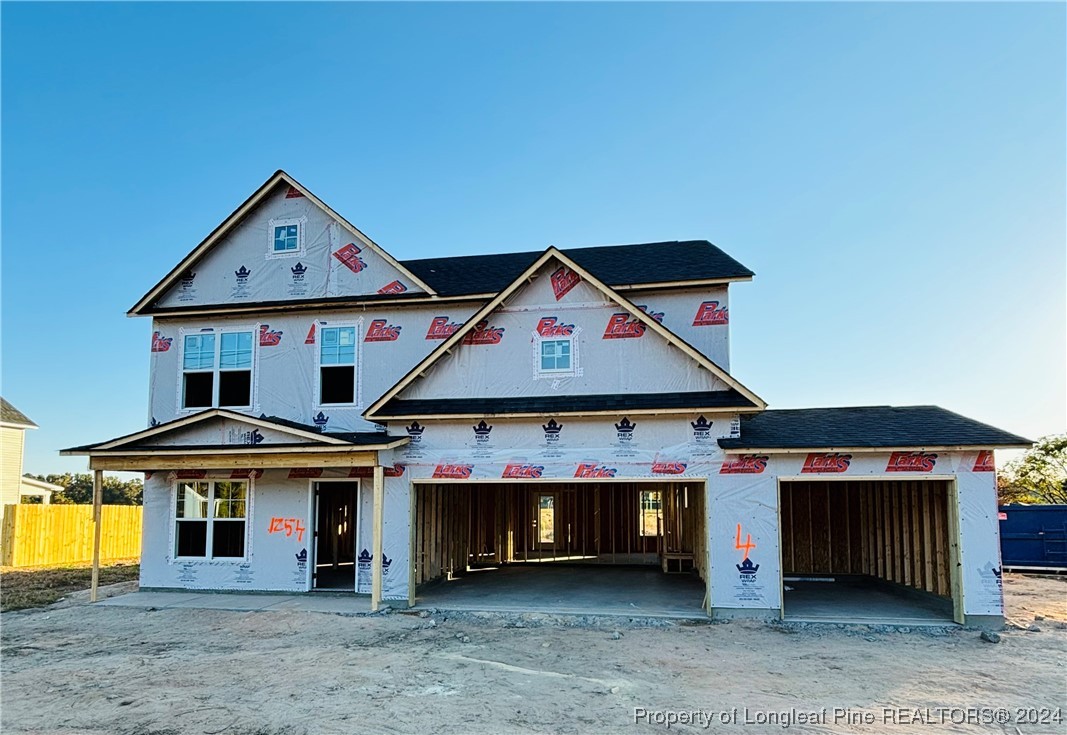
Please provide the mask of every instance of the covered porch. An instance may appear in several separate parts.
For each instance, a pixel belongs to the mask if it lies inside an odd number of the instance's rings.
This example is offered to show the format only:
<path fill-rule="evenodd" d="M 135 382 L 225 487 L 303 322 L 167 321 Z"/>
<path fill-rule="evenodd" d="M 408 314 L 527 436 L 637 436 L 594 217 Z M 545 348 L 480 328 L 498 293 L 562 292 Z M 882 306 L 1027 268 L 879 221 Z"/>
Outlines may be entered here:
<path fill-rule="evenodd" d="M 219 534 L 234 528 L 223 521 L 239 521 L 242 535 L 250 542 L 254 536 L 247 524 L 270 525 L 255 532 L 291 534 L 291 526 L 299 529 L 301 540 L 308 527 L 312 529 L 308 543 L 313 542 L 316 520 L 314 503 L 302 520 L 295 511 L 292 518 L 254 518 L 251 511 L 253 498 L 233 493 L 231 485 L 248 486 L 266 473 L 278 474 L 316 488 L 316 477 L 351 478 L 350 484 L 370 484 L 370 548 L 366 562 L 370 567 L 370 609 L 377 610 L 382 602 L 384 483 L 386 471 L 379 454 L 408 442 L 407 437 L 391 437 L 383 433 L 323 432 L 315 427 L 263 416 L 258 418 L 220 409 L 211 409 L 110 441 L 62 450 L 66 456 L 87 456 L 94 475 L 94 552 L 92 598 L 95 603 L 98 578 L 103 472 L 108 471 L 145 472 L 146 478 L 163 474 L 169 482 L 182 482 L 187 493 L 176 502 L 172 525 L 179 527 L 167 556 L 188 560 L 189 549 L 203 547 L 205 559 L 220 549 Z M 224 541 L 221 545 L 232 566 L 253 566 L 241 560 L 248 555 L 243 545 L 235 552 Z M 210 497 L 212 512 L 202 511 L 185 524 L 180 509 L 191 502 L 206 508 Z M 227 514 L 211 521 L 221 504 L 228 505 Z M 294 556 L 307 564 L 308 545 Z M 183 530 L 191 526 L 195 529 L 191 542 Z M 312 548 L 312 570 L 316 551 Z M 205 531 L 197 530 L 202 521 Z"/>

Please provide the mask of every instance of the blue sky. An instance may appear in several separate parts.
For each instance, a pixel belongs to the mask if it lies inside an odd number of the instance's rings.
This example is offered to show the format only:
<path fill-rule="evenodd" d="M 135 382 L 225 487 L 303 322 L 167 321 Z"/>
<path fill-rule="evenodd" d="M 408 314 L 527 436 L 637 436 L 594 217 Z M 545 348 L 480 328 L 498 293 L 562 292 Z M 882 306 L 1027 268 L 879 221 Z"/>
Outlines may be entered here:
<path fill-rule="evenodd" d="M 320 4 L 3 4 L 2 21 L 2 392 L 43 427 L 29 436 L 25 470 L 40 473 L 84 470 L 84 458 L 59 458 L 57 449 L 138 430 L 146 423 L 150 320 L 125 318 L 125 311 L 277 168 L 284 168 L 398 258 L 694 238 L 710 239 L 758 274 L 731 291 L 732 372 L 775 407 L 933 403 L 1031 437 L 1065 430 L 1066 121 L 1064 4 L 581 4 Z"/>

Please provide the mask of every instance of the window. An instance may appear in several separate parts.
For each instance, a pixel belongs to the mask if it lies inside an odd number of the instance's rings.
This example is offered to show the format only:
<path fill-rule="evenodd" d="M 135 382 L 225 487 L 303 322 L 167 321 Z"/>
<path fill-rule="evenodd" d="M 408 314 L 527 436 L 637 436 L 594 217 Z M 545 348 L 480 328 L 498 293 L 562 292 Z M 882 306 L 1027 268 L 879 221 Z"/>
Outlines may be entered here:
<path fill-rule="evenodd" d="M 193 481 L 178 483 L 175 510 L 175 554 L 176 558 L 229 559 L 245 558 L 246 517 L 249 481 Z"/>
<path fill-rule="evenodd" d="M 644 490 L 640 492 L 639 536 L 662 536 L 662 520 L 663 522 L 661 495 L 660 491 L 652 491 Z"/>
<path fill-rule="evenodd" d="M 544 340 L 540 342 L 540 372 L 571 372 L 571 340 L 565 339 L 563 340 Z"/>
<path fill-rule="evenodd" d="M 268 236 L 267 259 L 296 256 L 302 256 L 306 254 L 305 241 L 306 217 L 299 218 L 271 219 L 268 224 Z"/>
<path fill-rule="evenodd" d="M 282 253 L 298 250 L 299 246 L 299 225 L 282 225 L 274 227 L 274 253 Z"/>
<path fill-rule="evenodd" d="M 356 384 L 356 329 L 353 325 L 342 327 L 323 327 L 320 332 L 320 404 L 354 404 L 356 400 L 355 388 Z"/>
<path fill-rule="evenodd" d="M 252 403 L 252 375 L 254 340 L 252 331 L 244 332 L 205 333 L 186 335 L 183 342 L 182 408 L 187 409 L 213 407 L 250 407 Z"/>

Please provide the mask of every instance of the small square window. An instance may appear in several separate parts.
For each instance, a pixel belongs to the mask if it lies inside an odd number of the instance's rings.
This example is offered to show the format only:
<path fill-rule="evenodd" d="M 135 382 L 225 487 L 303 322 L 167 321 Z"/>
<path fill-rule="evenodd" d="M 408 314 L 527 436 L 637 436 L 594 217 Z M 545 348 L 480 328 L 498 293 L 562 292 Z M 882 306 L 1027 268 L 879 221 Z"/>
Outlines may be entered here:
<path fill-rule="evenodd" d="M 540 369 L 544 372 L 567 371 L 571 370 L 571 340 L 543 340 L 540 346 Z"/>
<path fill-rule="evenodd" d="M 283 225 L 275 226 L 274 231 L 274 253 L 280 253 L 295 252 L 299 250 L 299 224 Z"/>

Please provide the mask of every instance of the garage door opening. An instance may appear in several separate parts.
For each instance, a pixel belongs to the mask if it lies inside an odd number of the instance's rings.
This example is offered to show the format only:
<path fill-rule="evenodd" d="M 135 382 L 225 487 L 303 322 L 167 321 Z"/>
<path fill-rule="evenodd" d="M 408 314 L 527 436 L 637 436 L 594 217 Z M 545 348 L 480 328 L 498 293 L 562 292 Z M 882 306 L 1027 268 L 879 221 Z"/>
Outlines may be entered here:
<path fill-rule="evenodd" d="M 418 604 L 440 608 L 593 612 L 604 614 L 701 614 L 705 590 L 706 547 L 704 481 L 685 483 L 507 483 L 421 484 L 414 485 L 412 576 Z"/>
<path fill-rule="evenodd" d="M 780 485 L 780 520 L 783 576 L 783 618 L 791 620 L 917 624 L 943 624 L 960 620 L 956 573 L 956 526 L 948 481 L 783 481 Z"/>

